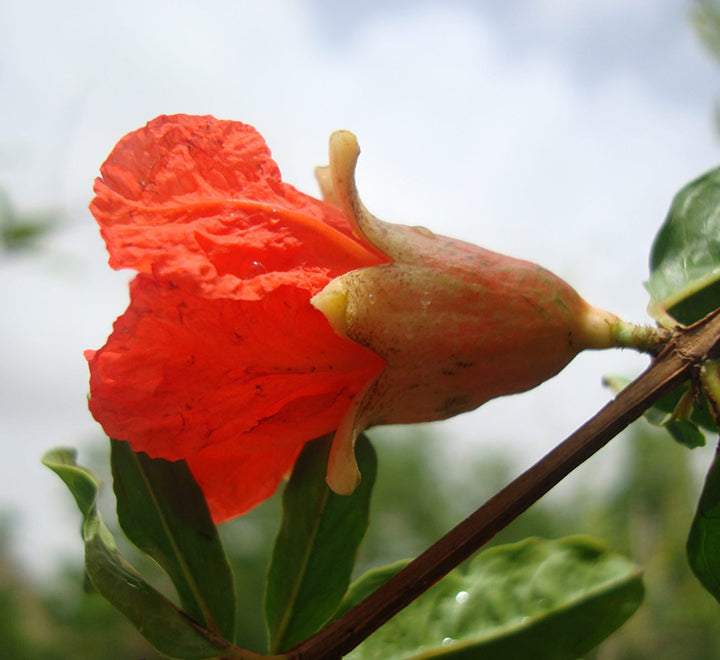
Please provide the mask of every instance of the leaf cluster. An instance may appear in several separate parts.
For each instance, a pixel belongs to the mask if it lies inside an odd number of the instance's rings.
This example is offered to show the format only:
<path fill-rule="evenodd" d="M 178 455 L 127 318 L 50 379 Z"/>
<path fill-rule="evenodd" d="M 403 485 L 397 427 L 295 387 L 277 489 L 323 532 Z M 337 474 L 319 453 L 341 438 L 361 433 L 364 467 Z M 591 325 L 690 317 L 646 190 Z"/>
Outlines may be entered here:
<path fill-rule="evenodd" d="M 491 549 L 437 585 L 360 646 L 352 657 L 473 657 L 484 648 L 516 658 L 539 645 L 547 649 L 547 657 L 573 659 L 612 632 L 639 606 L 643 590 L 640 571 L 630 562 L 588 538 L 571 538 L 558 541 L 531 540 Z M 218 535 L 214 531 L 202 496 L 183 462 L 174 463 L 134 453 L 126 443 L 112 441 L 112 463 L 119 520 L 127 536 L 163 568 L 174 584 L 181 606 L 177 606 L 151 586 L 118 555 L 114 541 L 97 510 L 98 481 L 91 472 L 77 465 L 72 451 L 57 450 L 46 455 L 45 462 L 67 483 L 82 513 L 87 575 L 95 588 L 126 616 L 159 651 L 173 658 L 255 658 L 257 654 L 234 646 L 232 576 Z M 268 572 L 265 606 L 271 657 L 293 657 L 291 648 L 361 601 L 362 597 L 408 562 L 373 569 L 350 585 L 352 568 L 366 528 L 376 465 L 375 453 L 366 437 L 359 442 L 358 455 L 366 481 L 352 497 L 340 497 L 329 491 L 323 480 L 330 440 L 322 437 L 306 447 L 283 494 L 283 517 Z M 388 640 L 393 640 L 393 656 L 386 656 Z"/>

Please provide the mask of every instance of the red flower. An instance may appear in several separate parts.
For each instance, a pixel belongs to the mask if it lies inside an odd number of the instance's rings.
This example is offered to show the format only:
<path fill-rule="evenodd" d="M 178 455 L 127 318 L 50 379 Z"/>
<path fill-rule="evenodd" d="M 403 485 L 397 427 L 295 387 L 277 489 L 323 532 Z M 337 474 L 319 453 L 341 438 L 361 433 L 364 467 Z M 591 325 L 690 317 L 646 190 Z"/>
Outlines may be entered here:
<path fill-rule="evenodd" d="M 180 115 L 159 118 L 121 140 L 102 168 L 91 209 L 100 224 L 114 268 L 130 267 L 140 272 L 130 286 L 131 303 L 102 350 L 87 353 L 91 372 L 90 410 L 108 434 L 154 456 L 186 460 L 205 494 L 214 518 L 219 521 L 238 515 L 272 494 L 307 440 L 335 431 L 328 467 L 328 483 L 338 493 L 351 493 L 359 478 L 352 447 L 359 432 L 373 425 L 441 419 L 473 409 L 491 398 L 530 389 L 555 374 L 582 349 L 615 346 L 618 318 L 588 305 L 568 284 L 538 266 L 416 228 L 380 222 L 365 210 L 354 186 L 354 170 L 359 150 L 353 134 L 338 131 L 330 139 L 330 169 L 322 172 L 323 189 L 332 204 L 315 200 L 284 184 L 263 140 L 251 127 L 235 122 Z"/>
<path fill-rule="evenodd" d="M 91 209 L 100 225 L 113 268 L 132 268 L 140 272 L 130 285 L 130 304 L 103 348 L 87 354 L 91 372 L 90 410 L 109 436 L 130 441 L 135 450 L 170 459 L 187 459 L 217 522 L 242 513 L 272 494 L 307 440 L 335 431 L 356 394 L 377 377 L 385 363 L 374 352 L 336 334 L 322 314 L 308 300 L 339 274 L 388 260 L 354 237 L 349 223 L 337 207 L 307 196 L 281 181 L 280 174 L 262 138 L 252 127 L 236 122 L 180 115 L 158 118 L 122 139 L 102 167 Z"/>

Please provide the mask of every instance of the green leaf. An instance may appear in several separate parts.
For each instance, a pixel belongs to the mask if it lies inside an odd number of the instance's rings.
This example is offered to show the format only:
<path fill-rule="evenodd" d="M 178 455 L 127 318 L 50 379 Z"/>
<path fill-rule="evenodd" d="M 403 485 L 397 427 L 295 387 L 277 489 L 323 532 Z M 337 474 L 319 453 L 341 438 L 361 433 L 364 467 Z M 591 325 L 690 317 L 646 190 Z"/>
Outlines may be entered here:
<path fill-rule="evenodd" d="M 718 430 L 708 410 L 708 402 L 706 396 L 702 395 L 699 405 L 690 392 L 690 383 L 687 382 L 680 387 L 659 399 L 643 413 L 644 418 L 653 425 L 664 428 L 668 431 L 673 439 L 691 449 L 706 445 L 705 435 L 701 429 L 711 430 Z M 616 393 L 620 391 L 630 383 L 630 379 L 614 376 L 607 376 L 603 378 L 604 384 Z"/>
<path fill-rule="evenodd" d="M 71 449 L 56 449 L 44 454 L 43 463 L 57 474 L 69 488 L 83 515 L 82 535 L 85 545 L 85 567 L 87 575 L 96 590 L 112 604 L 118 611 L 128 618 L 143 636 L 160 652 L 170 657 L 196 660 L 221 656 L 238 657 L 229 643 L 205 628 L 179 609 L 145 581 L 118 553 L 112 535 L 102 520 L 96 505 L 100 482 L 94 474 L 76 463 L 76 452 Z"/>
<path fill-rule="evenodd" d="M 125 534 L 136 546 L 155 560 L 169 575 L 178 592 L 184 610 L 192 617 L 228 640 L 234 640 L 235 616 L 235 596 L 233 576 L 220 537 L 212 520 L 203 494 L 184 461 L 170 461 L 150 458 L 147 454 L 133 451 L 127 442 L 111 440 L 111 460 L 114 490 L 116 495 L 118 519 Z"/>
<path fill-rule="evenodd" d="M 410 563 L 411 560 L 406 559 L 384 566 L 375 568 L 368 571 L 351 584 L 338 609 L 334 614 L 333 619 L 337 619 L 372 593 L 384 583 Z"/>
<path fill-rule="evenodd" d="M 706 478 L 697 509 L 689 534 L 687 545 L 687 556 L 691 568 L 705 589 L 720 602 L 720 456 L 717 452 Z"/>
<path fill-rule="evenodd" d="M 696 424 L 690 420 L 680 419 L 670 419 L 664 426 L 676 442 L 690 449 L 693 449 L 705 446 L 706 442 L 705 436 Z"/>
<path fill-rule="evenodd" d="M 555 541 L 531 539 L 515 544 L 495 547 L 480 553 L 465 566 L 451 573 L 377 631 L 346 657 L 353 660 L 418 660 L 437 657 L 467 660 L 481 658 L 511 660 L 576 660 L 616 630 L 638 608 L 643 596 L 641 573 L 629 560 L 612 553 L 592 539 L 572 537 Z"/>
<path fill-rule="evenodd" d="M 687 382 L 672 392 L 660 398 L 649 411 L 656 411 L 656 416 L 652 418 L 652 412 L 647 415 L 648 420 L 657 425 L 661 425 L 678 409 L 678 405 L 683 397 L 687 397 L 690 390 L 690 383 Z M 717 427 L 709 411 L 709 404 L 705 395 L 701 395 L 699 404 L 694 398 L 692 400 L 694 404 L 692 408 L 689 419 L 699 427 L 709 431 L 717 431 Z"/>
<path fill-rule="evenodd" d="M 368 524 L 370 497 L 377 470 L 377 458 L 366 436 L 361 436 L 356 443 L 355 451 L 362 477 L 361 483 L 351 496 L 340 496 L 330 491 L 325 482 L 328 456 L 332 438 L 327 436 L 306 444 L 283 494 L 283 518 L 273 551 L 266 587 L 265 612 L 271 653 L 287 649 L 316 631 L 332 616 L 348 587 L 358 548 Z"/>
<path fill-rule="evenodd" d="M 667 217 L 656 237 L 651 251 L 650 266 L 651 276 L 646 285 L 651 297 L 650 313 L 660 322 L 667 322 L 669 316 L 683 324 L 691 324 L 720 306 L 720 167 L 703 175 L 686 186 L 675 196 Z"/>

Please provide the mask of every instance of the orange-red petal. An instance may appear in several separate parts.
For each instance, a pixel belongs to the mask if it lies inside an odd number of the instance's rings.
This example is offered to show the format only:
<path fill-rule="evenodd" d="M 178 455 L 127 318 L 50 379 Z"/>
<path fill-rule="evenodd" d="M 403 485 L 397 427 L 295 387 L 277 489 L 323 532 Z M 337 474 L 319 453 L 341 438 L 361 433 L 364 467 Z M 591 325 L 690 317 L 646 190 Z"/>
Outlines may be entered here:
<path fill-rule="evenodd" d="M 131 284 L 131 303 L 125 314 L 118 319 L 105 347 L 88 355 L 91 372 L 90 410 L 111 437 L 130 441 L 134 449 L 169 459 L 187 459 L 205 493 L 212 499 L 211 507 L 222 519 L 243 512 L 271 493 L 306 441 L 333 431 L 356 393 L 382 370 L 384 361 L 369 350 L 335 334 L 322 314 L 308 304 L 309 292 L 293 287 L 283 286 L 255 301 L 208 298 L 141 274 Z"/>
<path fill-rule="evenodd" d="M 214 521 L 219 523 L 240 515 L 269 497 L 273 494 L 284 477 L 290 472 L 301 449 L 303 444 L 283 445 L 277 446 L 270 444 L 269 439 L 258 433 L 256 439 L 258 446 L 254 448 L 239 443 L 231 442 L 219 445 L 211 445 L 188 459 L 189 466 L 196 480 L 202 489 Z"/>
<path fill-rule="evenodd" d="M 337 207 L 301 193 L 281 181 L 280 174 L 262 137 L 250 125 L 194 115 L 161 116 L 123 138 L 103 164 L 91 208 L 110 252 L 110 265 L 115 268 L 130 268 L 199 290 L 207 296 L 255 300 L 279 286 L 290 285 L 317 292 L 332 278 L 354 268 L 386 261 L 356 239 L 346 218 Z"/>

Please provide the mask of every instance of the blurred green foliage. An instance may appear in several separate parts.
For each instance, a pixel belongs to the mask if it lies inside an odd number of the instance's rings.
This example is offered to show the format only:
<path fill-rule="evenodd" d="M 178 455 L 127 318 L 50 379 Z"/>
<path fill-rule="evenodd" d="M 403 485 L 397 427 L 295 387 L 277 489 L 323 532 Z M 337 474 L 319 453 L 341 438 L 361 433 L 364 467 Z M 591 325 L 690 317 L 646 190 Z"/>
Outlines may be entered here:
<path fill-rule="evenodd" d="M 714 599 L 702 589 L 688 568 L 683 549 L 701 484 L 689 466 L 691 453 L 643 421 L 613 442 L 626 444 L 627 456 L 603 497 L 589 490 L 552 504 L 540 502 L 499 535 L 493 542 L 512 542 L 532 535 L 551 538 L 582 532 L 605 540 L 611 549 L 630 557 L 646 569 L 647 601 L 623 628 L 588 657 L 597 660 L 694 660 L 720 658 L 720 611 Z M 358 574 L 371 567 L 416 555 L 513 477 L 507 459 L 478 451 L 477 459 L 463 458 L 455 470 L 451 459 L 440 460 L 439 441 L 423 428 L 410 428 L 370 434 L 379 455 L 379 472 L 371 510 L 371 522 L 356 569 Z M 8 552 L 7 532 L 0 547 L 0 643 L 5 657 L 16 660 L 93 658 L 154 660 L 160 658 L 100 596 L 83 593 L 80 567 L 66 568 L 47 584 L 36 584 L 24 577 Z M 234 569 L 238 598 L 238 642 L 244 647 L 263 652 L 266 643 L 262 611 L 265 573 L 280 516 L 279 497 L 275 496 L 248 514 L 220 527 Z M 156 566 L 129 546 L 120 550 L 145 576 L 156 576 L 160 586 L 173 595 Z"/>
<path fill-rule="evenodd" d="M 49 233 L 57 228 L 57 218 L 55 214 L 48 213 L 19 213 L 12 203 L 7 193 L 0 186 L 0 252 L 18 252 L 31 250 L 37 247 L 39 241 Z"/>
<path fill-rule="evenodd" d="M 720 2 L 717 0 L 695 0 L 691 13 L 691 22 L 702 42 L 716 58 L 720 60 Z"/>
<path fill-rule="evenodd" d="M 125 660 L 136 659 L 155 660 L 161 657 L 148 647 L 132 626 L 123 619 L 101 598 L 86 594 L 82 589 L 82 572 L 75 567 L 60 569 L 52 581 L 44 584 L 37 584 L 24 574 L 8 550 L 8 535 L 6 529 L 0 547 L 0 645 L 3 657 L 13 660 L 59 660 L 99 658 L 110 660 Z"/>
<path fill-rule="evenodd" d="M 693 4 L 690 16 L 691 22 L 695 30 L 701 41 L 713 57 L 720 62 L 720 0 L 696 0 Z M 714 116 L 717 131 L 720 132 L 720 106 L 716 105 Z"/>

